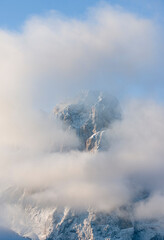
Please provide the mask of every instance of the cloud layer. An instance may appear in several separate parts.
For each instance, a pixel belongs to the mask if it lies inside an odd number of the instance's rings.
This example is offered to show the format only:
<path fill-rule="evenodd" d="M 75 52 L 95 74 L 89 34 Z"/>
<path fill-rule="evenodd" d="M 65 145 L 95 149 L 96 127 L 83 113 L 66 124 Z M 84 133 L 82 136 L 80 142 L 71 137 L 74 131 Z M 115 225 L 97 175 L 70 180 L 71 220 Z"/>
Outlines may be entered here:
<path fill-rule="evenodd" d="M 155 72 L 156 65 L 160 58 L 158 54 L 160 49 L 159 31 L 152 19 L 143 19 L 119 9 L 106 6 L 105 8 L 93 9 L 88 13 L 88 18 L 84 20 L 67 19 L 55 13 L 46 17 L 34 17 L 27 22 L 20 33 L 0 30 L 0 64 L 1 68 L 0 75 L 1 82 L 0 95 L 0 107 L 1 111 L 0 126 L 1 137 L 0 142 L 0 166 L 3 170 L 0 175 L 1 187 L 12 185 L 28 189 L 29 199 L 43 205 L 67 205 L 81 207 L 92 205 L 98 209 L 108 211 L 130 202 L 141 191 L 145 189 L 151 192 L 152 196 L 147 203 L 135 206 L 136 216 L 141 218 L 143 206 L 147 209 L 154 209 L 151 213 L 143 215 L 150 218 L 155 210 L 157 217 L 159 212 L 155 204 L 161 201 L 155 194 L 163 193 L 163 172 L 164 168 L 163 161 L 164 152 L 162 144 L 164 140 L 164 108 L 153 101 L 133 101 L 129 99 L 123 110 L 123 120 L 114 124 L 108 132 L 110 147 L 110 152 L 94 154 L 73 151 L 66 153 L 60 153 L 60 146 L 65 146 L 69 149 L 75 148 L 78 144 L 78 140 L 74 133 L 64 131 L 62 125 L 48 118 L 46 113 L 39 111 L 37 107 L 47 108 L 54 104 L 57 99 L 63 98 L 69 94 L 74 93 L 81 88 L 99 88 L 111 91 L 114 89 L 121 96 L 121 86 L 134 85 L 152 86 L 152 79 L 148 80 L 151 73 Z M 160 86 L 160 79 L 155 83 Z"/>

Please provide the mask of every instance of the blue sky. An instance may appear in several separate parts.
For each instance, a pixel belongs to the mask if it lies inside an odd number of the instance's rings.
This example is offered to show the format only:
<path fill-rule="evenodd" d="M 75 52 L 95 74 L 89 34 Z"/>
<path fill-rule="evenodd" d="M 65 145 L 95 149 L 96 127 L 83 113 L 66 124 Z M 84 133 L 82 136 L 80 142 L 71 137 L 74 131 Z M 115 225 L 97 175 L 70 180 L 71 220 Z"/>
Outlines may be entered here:
<path fill-rule="evenodd" d="M 120 5 L 128 11 L 135 13 L 142 16 L 149 17 L 155 17 L 159 21 L 163 22 L 164 2 L 163 0 L 108 0 L 104 1 L 96 0 L 0 0 L 0 27 L 12 30 L 18 30 L 27 19 L 34 15 L 42 15 L 46 14 L 49 10 L 54 10 L 58 11 L 64 15 L 69 17 L 84 18 L 87 8 L 106 2 L 112 5 Z"/>

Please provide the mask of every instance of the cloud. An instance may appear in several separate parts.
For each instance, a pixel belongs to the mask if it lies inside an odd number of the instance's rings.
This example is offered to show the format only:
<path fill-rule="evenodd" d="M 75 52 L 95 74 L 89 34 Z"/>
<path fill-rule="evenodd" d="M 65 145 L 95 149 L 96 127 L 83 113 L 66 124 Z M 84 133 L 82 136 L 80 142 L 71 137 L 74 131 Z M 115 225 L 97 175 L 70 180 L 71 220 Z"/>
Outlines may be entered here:
<path fill-rule="evenodd" d="M 1 167 L 4 171 L 1 174 L 1 181 L 5 181 L 10 185 L 15 185 L 21 188 L 33 189 L 30 195 L 32 199 L 42 205 L 48 204 L 53 205 L 66 205 L 84 207 L 92 205 L 99 209 L 108 211 L 129 202 L 141 192 L 145 190 L 151 191 L 152 193 L 158 190 L 163 192 L 163 171 L 164 167 L 163 162 L 163 158 L 164 154 L 162 145 L 164 137 L 163 125 L 164 115 L 164 111 L 163 107 L 148 101 L 147 103 L 143 102 L 132 102 L 124 109 L 122 121 L 115 123 L 108 131 L 108 135 L 110 148 L 108 152 L 94 154 L 85 152 L 73 151 L 64 153 L 47 151 L 39 148 L 37 151 L 29 152 L 29 149 L 20 148 L 19 150 L 5 152 L 1 157 Z"/>
<path fill-rule="evenodd" d="M 42 87 L 47 85 L 47 78 L 51 87 L 56 85 L 61 89 L 64 83 L 67 92 L 70 88 L 77 89 L 76 85 L 83 88 L 94 87 L 116 88 L 117 87 L 139 82 L 138 78 L 145 78 L 146 82 L 150 82 L 150 74 L 147 79 L 145 72 L 152 72 L 158 60 L 159 37 L 159 33 L 153 21 L 149 19 L 143 19 L 119 9 L 113 8 L 106 6 L 105 8 L 95 9 L 90 12 L 89 16 L 86 20 L 82 21 L 75 19 L 64 19 L 54 14 L 48 18 L 34 18 L 27 22 L 24 29 L 24 35 L 26 39 L 26 52 L 27 60 L 33 65 L 33 74 L 40 80 L 42 77 Z M 98 82 L 101 81 L 101 86 Z"/>
<path fill-rule="evenodd" d="M 163 152 L 164 133 L 163 129 L 164 115 L 164 108 L 153 101 L 132 101 L 128 99 L 129 103 L 124 106 L 122 120 L 114 124 L 108 131 L 110 146 L 109 152 L 93 154 L 80 151 L 60 152 L 61 145 L 71 150 L 78 146 L 78 140 L 73 131 L 65 131 L 61 123 L 49 118 L 47 114 L 37 109 L 38 105 L 43 108 L 51 107 L 57 99 L 66 97 L 69 93 L 73 93 L 82 88 L 103 88 L 110 91 L 115 88 L 121 95 L 121 87 L 130 84 L 134 85 L 141 84 L 151 87 L 151 83 L 146 76 L 153 72 L 156 67 L 160 46 L 158 42 L 160 33 L 152 19 L 144 19 L 119 9 L 107 6 L 103 8 L 91 9 L 86 20 L 67 19 L 54 13 L 46 18 L 34 17 L 26 22 L 21 32 L 0 31 L 0 64 L 1 68 L 0 75 L 1 82 L 0 95 L 0 107 L 1 111 L 0 126 L 1 137 L 0 142 L 0 166 L 3 170 L 0 175 L 1 188 L 13 185 L 21 189 L 25 188 L 29 203 L 33 202 L 45 206 L 68 205 L 82 208 L 91 205 L 100 210 L 110 211 L 132 201 L 141 190 L 147 189 L 153 193 L 157 191 L 163 191 Z M 13 207 L 20 197 L 19 192 L 10 199 L 1 197 L 1 205 L 10 203 Z M 156 207 L 149 199 L 148 205 Z M 155 83 L 159 85 L 161 79 Z M 138 80 L 139 75 L 143 81 Z"/>
<path fill-rule="evenodd" d="M 2 69 L 0 75 L 2 83 L 1 94 L 6 96 L 6 92 L 12 94 L 13 98 L 22 99 L 35 102 L 41 107 L 48 108 L 63 94 L 67 96 L 71 93 L 75 93 L 80 88 L 101 88 L 110 90 L 123 88 L 130 84 L 140 83 L 140 79 L 148 84 L 155 79 L 157 84 L 158 80 L 154 78 L 158 75 L 156 69 L 159 69 L 159 60 L 162 54 L 160 41 L 161 33 L 157 25 L 150 19 L 143 18 L 127 12 L 120 8 L 112 7 L 108 5 L 104 7 L 94 8 L 88 12 L 88 17 L 82 20 L 66 18 L 54 12 L 45 17 L 34 16 L 24 24 L 21 32 L 12 32 L 1 30 L 0 35 L 1 43 L 0 47 L 1 51 L 0 62 Z"/>
<path fill-rule="evenodd" d="M 46 19 L 38 18 L 34 18 L 26 24 L 24 31 L 27 43 L 27 49 L 31 54 L 30 59 L 34 64 L 35 70 L 41 74 L 45 72 L 47 77 L 47 71 L 57 76 L 67 78 L 73 77 L 75 81 L 80 81 L 82 75 L 91 72 L 96 66 L 100 69 L 104 68 L 104 70 L 110 72 L 117 71 L 118 67 L 121 67 L 120 74 L 127 71 L 129 73 L 134 71 L 136 73 L 137 68 L 142 68 L 144 64 L 149 64 L 154 56 L 153 49 L 155 46 L 155 42 L 153 42 L 155 35 L 155 27 L 151 20 L 143 19 L 139 19 L 133 15 L 108 7 L 105 9 L 97 9 L 92 12 L 92 17 L 85 21 L 81 21 L 74 19 L 69 19 L 65 20 L 57 17 L 55 15 Z"/>
<path fill-rule="evenodd" d="M 151 196 L 151 197 L 144 201 L 139 202 L 141 203 L 136 204 L 135 213 L 137 219 L 158 219 L 158 220 L 164 216 L 164 207 L 163 209 L 164 198 L 163 193 L 156 193 Z"/>

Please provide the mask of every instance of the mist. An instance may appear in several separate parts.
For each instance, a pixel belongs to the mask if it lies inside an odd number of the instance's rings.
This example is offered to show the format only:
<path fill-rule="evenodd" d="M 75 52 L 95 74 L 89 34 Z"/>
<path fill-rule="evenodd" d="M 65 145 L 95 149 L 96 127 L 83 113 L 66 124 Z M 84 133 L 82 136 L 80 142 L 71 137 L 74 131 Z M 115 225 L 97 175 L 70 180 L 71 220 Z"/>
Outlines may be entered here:
<path fill-rule="evenodd" d="M 139 192 L 147 190 L 150 195 L 147 201 L 132 205 L 135 218 L 163 217 L 164 211 L 159 211 L 158 206 L 163 200 L 164 191 L 163 187 L 164 155 L 163 145 L 164 139 L 164 111 L 163 102 L 155 99 L 154 91 L 163 86 L 163 73 L 160 68 L 163 50 L 161 42 L 163 36 L 162 30 L 153 19 L 145 19 L 127 12 L 123 8 L 107 6 L 90 9 L 85 20 L 69 19 L 53 11 L 44 17 L 34 16 L 25 23 L 21 32 L 12 32 L 2 29 L 0 31 L 0 64 L 1 68 L 0 75 L 1 82 L 0 95 L 0 107 L 1 111 L 0 126 L 0 164 L 1 210 L 0 221 L 8 225 L 13 214 L 18 214 L 18 218 L 23 217 L 23 212 L 13 208 L 19 196 L 15 194 L 12 199 L 7 199 L 3 196 L 5 188 L 14 187 L 18 189 L 24 189 L 28 197 L 28 201 L 43 206 L 68 206 L 83 209 L 92 206 L 100 211 L 109 212 L 126 204 L 130 205 Z M 82 89 L 100 89 L 118 95 L 122 109 L 122 120 L 113 123 L 108 130 L 107 135 L 110 147 L 108 151 L 99 153 L 82 152 L 78 151 L 79 139 L 72 130 L 66 131 L 62 123 L 53 119 L 51 111 L 57 102 L 74 95 Z M 135 87 L 141 89 L 144 94 L 136 97 Z M 67 153 L 62 151 L 63 147 L 67 149 Z"/>

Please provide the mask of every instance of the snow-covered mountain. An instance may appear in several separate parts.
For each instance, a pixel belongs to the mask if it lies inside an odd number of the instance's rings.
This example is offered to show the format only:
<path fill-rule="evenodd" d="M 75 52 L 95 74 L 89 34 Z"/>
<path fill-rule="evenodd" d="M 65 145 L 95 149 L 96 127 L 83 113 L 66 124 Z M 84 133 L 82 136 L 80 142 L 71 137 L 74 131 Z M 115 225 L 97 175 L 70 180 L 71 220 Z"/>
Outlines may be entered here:
<path fill-rule="evenodd" d="M 164 219 L 152 220 L 136 221 L 133 216 L 132 209 L 133 202 L 109 213 L 98 211 L 91 206 L 82 211 L 76 208 L 62 207 L 42 206 L 38 205 L 30 199 L 30 190 L 12 187 L 0 194 L 0 203 L 7 203 L 7 206 L 14 206 L 16 210 L 13 213 L 12 219 L 7 219 L 10 229 L 18 233 L 22 236 L 28 237 L 34 240 L 90 240 L 104 240 L 102 239 L 111 240 L 160 240 L 164 239 Z M 100 151 L 108 149 L 109 147 L 106 136 L 106 132 L 113 122 L 121 119 L 120 108 L 117 99 L 100 92 L 85 92 L 76 98 L 65 103 L 57 105 L 53 111 L 54 116 L 62 121 L 66 129 L 73 129 L 80 140 L 80 151 Z M 137 200 L 134 201 L 140 201 L 142 197 Z"/>

